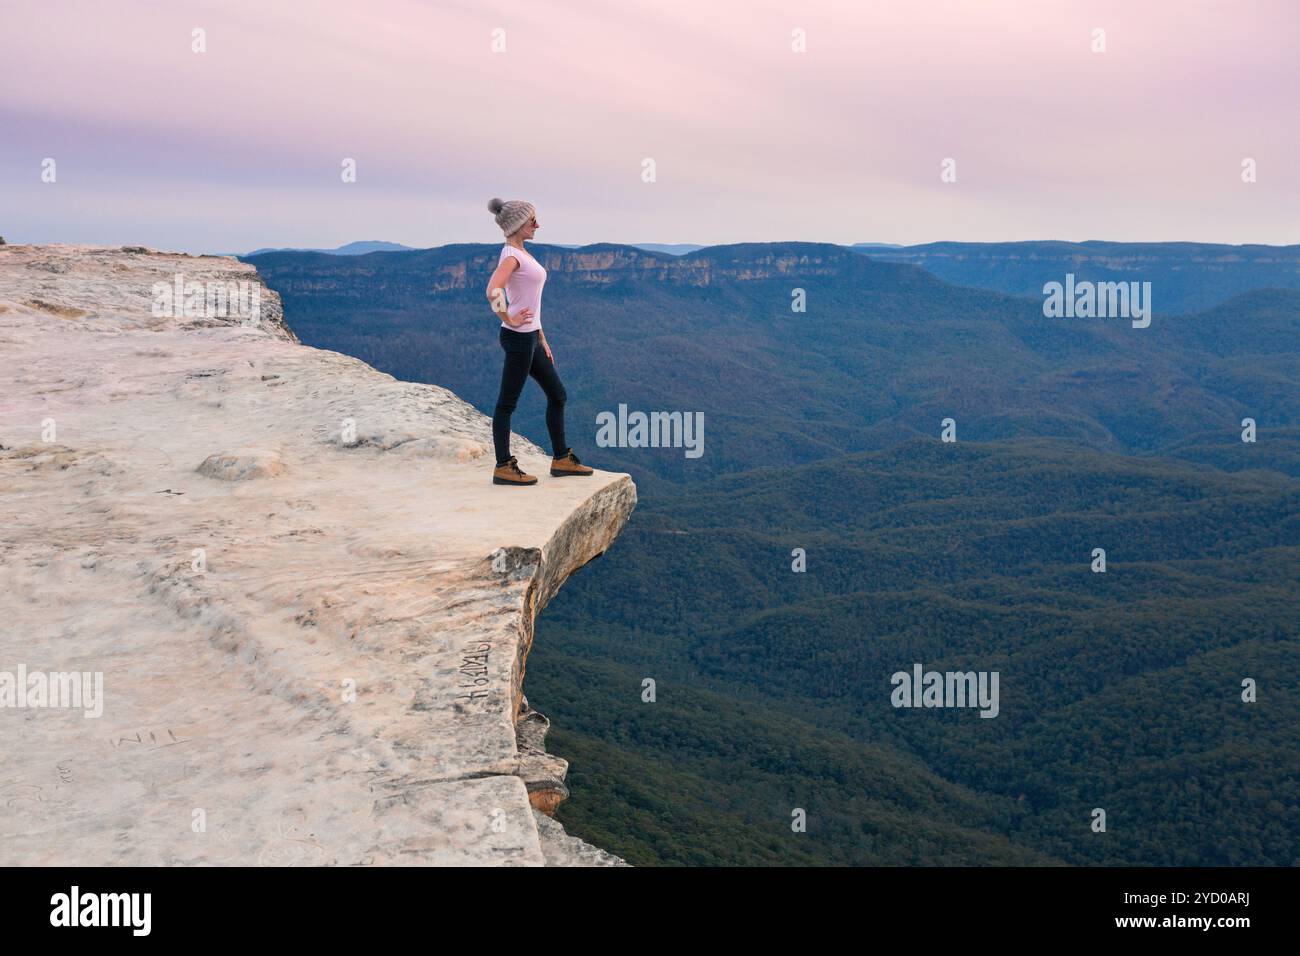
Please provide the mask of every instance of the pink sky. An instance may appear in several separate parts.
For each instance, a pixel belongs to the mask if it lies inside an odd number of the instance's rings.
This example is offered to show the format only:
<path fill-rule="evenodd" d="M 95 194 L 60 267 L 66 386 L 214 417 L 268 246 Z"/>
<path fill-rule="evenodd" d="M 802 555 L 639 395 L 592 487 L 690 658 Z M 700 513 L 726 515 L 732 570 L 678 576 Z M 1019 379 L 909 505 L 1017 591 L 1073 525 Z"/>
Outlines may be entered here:
<path fill-rule="evenodd" d="M 1289 0 L 1058 2 L 623 0 L 496 2 L 190 0 L 0 0 L 0 233 L 11 242 L 135 243 L 191 251 L 243 251 L 262 246 L 331 246 L 363 238 L 425 246 L 502 239 L 485 207 L 490 196 L 529 199 L 539 208 L 539 242 L 886 241 L 1070 239 L 1300 243 L 1300 4 Z M 340 181 L 343 158 L 357 160 L 357 182 Z M 957 162 L 957 183 L 940 182 L 941 161 Z M 1257 161 L 1258 182 L 1240 181 L 1245 157 Z M 195 27 L 206 30 L 207 53 L 190 51 Z M 806 30 L 807 53 L 791 52 L 793 29 Z M 46 157 L 57 162 L 57 182 L 40 182 Z M 1096 27 L 1106 30 L 1106 53 L 1090 51 Z M 656 162 L 657 181 L 641 181 L 645 157 Z M 491 51 L 496 28 L 505 32 L 506 52 Z"/>

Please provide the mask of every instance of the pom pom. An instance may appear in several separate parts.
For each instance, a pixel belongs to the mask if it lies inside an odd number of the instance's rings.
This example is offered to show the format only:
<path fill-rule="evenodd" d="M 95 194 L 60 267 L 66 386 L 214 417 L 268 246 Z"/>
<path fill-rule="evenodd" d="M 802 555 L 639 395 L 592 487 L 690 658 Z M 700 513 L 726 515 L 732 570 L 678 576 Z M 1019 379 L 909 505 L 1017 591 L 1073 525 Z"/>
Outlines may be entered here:
<path fill-rule="evenodd" d="M 494 215 L 499 214 L 504 206 L 504 201 L 499 198 L 494 198 L 489 201 L 488 206 L 489 211 Z"/>

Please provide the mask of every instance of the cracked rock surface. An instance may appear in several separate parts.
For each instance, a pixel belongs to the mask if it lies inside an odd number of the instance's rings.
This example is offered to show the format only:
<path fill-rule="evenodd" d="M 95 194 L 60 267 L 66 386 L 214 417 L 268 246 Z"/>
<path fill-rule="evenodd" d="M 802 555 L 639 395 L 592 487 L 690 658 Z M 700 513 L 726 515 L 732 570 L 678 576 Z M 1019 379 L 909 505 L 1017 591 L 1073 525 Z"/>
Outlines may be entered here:
<path fill-rule="evenodd" d="M 569 576 L 612 544 L 636 503 L 636 488 L 627 474 L 598 471 L 589 478 L 550 479 L 546 452 L 516 435 L 511 449 L 540 483 L 529 488 L 493 486 L 490 420 L 444 388 L 398 381 L 352 358 L 300 345 L 253 267 L 233 259 L 78 246 L 1 246 L 0 251 L 0 772 L 0 865 L 334 864 L 607 864 L 621 861 L 564 834 L 558 823 L 538 813 L 563 796 L 565 763 L 540 749 L 546 721 L 523 700 L 523 673 L 536 615 Z M 156 284 L 181 274 L 185 283 L 257 283 L 259 316 L 155 315 Z M 101 675 L 103 708 L 4 704 L 4 674 Z"/>

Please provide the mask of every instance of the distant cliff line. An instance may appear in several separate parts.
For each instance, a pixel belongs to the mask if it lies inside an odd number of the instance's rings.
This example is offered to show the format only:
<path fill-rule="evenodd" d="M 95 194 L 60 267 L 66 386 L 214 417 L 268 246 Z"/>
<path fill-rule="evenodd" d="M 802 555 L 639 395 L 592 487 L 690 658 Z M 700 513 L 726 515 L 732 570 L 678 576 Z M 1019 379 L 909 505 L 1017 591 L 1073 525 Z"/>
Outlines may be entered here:
<path fill-rule="evenodd" d="M 1070 274 L 1093 281 L 1151 281 L 1157 288 L 1163 313 L 1179 313 L 1208 309 L 1242 293 L 1265 288 L 1300 289 L 1300 245 L 1277 246 L 1171 242 L 1154 243 L 1030 241 L 986 243 L 938 242 L 912 246 L 858 245 L 794 241 L 737 243 L 696 248 L 681 254 L 624 244 L 599 243 L 576 247 L 532 243 L 529 247 L 555 279 L 601 288 L 631 281 L 699 286 L 789 278 L 838 277 L 868 285 L 903 289 L 936 281 L 1020 296 L 1041 297 L 1044 284 Z M 407 270 L 430 276 L 432 292 L 472 289 L 495 267 L 498 243 L 456 243 L 428 249 L 343 256 L 330 252 L 271 252 L 241 257 L 245 261 L 271 264 L 281 275 L 290 262 L 308 274 L 354 275 Z"/>

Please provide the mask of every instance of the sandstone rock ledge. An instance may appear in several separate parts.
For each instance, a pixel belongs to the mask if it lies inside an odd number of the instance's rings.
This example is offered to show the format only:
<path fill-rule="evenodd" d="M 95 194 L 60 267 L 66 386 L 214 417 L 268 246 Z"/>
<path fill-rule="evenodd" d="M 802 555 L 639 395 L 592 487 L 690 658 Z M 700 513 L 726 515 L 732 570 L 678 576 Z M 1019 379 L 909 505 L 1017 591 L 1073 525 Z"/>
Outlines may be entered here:
<path fill-rule="evenodd" d="M 103 716 L 68 708 L 0 706 L 0 865 L 370 864 L 615 864 L 622 861 L 570 837 L 545 815 L 564 794 L 564 762 L 541 748 L 546 719 L 528 706 L 521 689 L 534 618 L 569 575 L 611 546 L 636 503 L 636 488 L 626 473 L 550 480 L 545 451 L 516 436 L 515 453 L 540 482 L 530 490 L 492 486 L 489 419 L 443 388 L 397 381 L 352 358 L 302 346 L 284 323 L 278 296 L 261 286 L 260 321 L 253 327 L 235 318 L 154 316 L 154 282 L 261 282 L 252 267 L 232 259 L 74 246 L 2 246 L 0 255 L 0 672 L 97 672 L 103 675 Z"/>

